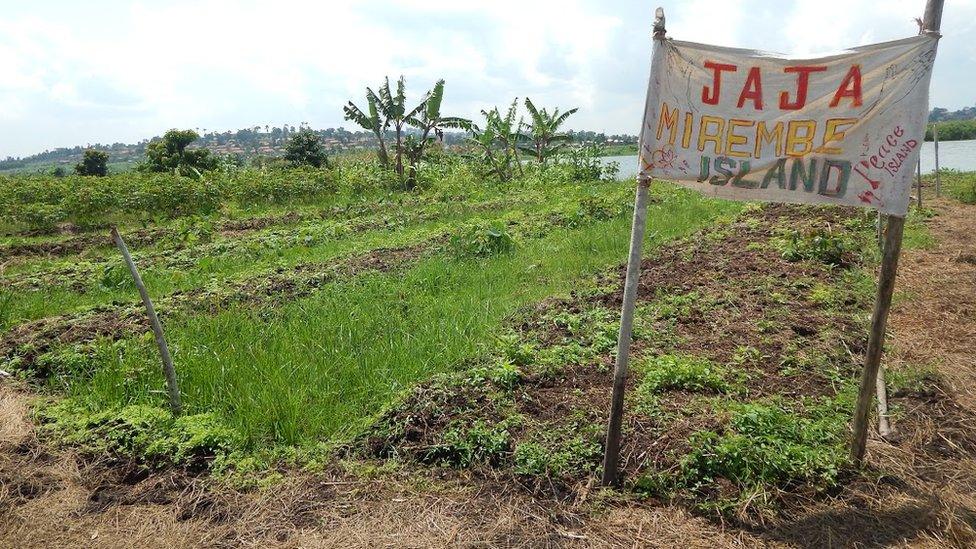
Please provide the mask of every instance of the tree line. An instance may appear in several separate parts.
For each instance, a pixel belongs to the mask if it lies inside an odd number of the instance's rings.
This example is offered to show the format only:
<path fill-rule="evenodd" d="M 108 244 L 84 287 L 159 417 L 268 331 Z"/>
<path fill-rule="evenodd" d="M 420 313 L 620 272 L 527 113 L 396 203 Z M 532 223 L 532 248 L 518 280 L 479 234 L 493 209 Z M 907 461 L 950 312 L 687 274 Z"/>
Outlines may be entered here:
<path fill-rule="evenodd" d="M 572 139 L 573 135 L 562 131 L 563 124 L 579 109 L 539 108 L 528 98 L 513 101 L 504 114 L 497 107 L 480 111 L 484 120 L 476 121 L 441 113 L 445 92 L 445 80 L 439 80 L 412 107 L 407 104 L 405 79 L 401 76 L 393 88 L 388 77 L 377 90 L 367 87 L 365 109 L 350 101 L 343 107 L 345 118 L 355 123 L 371 134 L 376 144 L 378 161 L 383 167 L 392 171 L 407 190 L 416 186 L 418 171 L 429 147 L 436 143 L 443 145 L 446 129 L 460 130 L 468 156 L 478 160 L 488 167 L 486 171 L 504 182 L 523 172 L 523 159 L 545 164 L 559 154 Z M 202 136 L 193 129 L 173 129 L 145 145 L 145 158 L 135 169 L 144 172 L 168 172 L 183 176 L 201 178 L 204 172 L 216 169 L 226 160 L 204 147 L 189 147 Z M 291 166 L 330 167 L 330 162 L 321 134 L 303 125 L 298 129 L 282 130 L 287 136 L 283 161 Z M 84 176 L 107 176 L 109 154 L 92 148 L 84 151 L 82 161 L 75 166 L 75 173 Z M 65 175 L 62 168 L 57 168 L 54 175 Z M 519 113 L 520 105 L 525 107 L 525 115 Z"/>

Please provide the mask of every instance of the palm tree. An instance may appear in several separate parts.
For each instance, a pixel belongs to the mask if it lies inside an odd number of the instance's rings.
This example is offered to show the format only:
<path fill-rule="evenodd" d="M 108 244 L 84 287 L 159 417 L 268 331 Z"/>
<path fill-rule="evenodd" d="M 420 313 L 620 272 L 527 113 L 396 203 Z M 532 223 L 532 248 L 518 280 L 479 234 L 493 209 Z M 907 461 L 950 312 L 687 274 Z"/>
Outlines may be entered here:
<path fill-rule="evenodd" d="M 545 109 L 537 109 L 530 99 L 526 97 L 525 104 L 531 116 L 532 124 L 527 126 L 532 143 L 521 148 L 535 157 L 540 164 L 554 154 L 568 142 L 570 137 L 558 131 L 569 116 L 577 112 L 578 108 L 574 108 L 562 113 L 556 107 L 551 114 Z"/>

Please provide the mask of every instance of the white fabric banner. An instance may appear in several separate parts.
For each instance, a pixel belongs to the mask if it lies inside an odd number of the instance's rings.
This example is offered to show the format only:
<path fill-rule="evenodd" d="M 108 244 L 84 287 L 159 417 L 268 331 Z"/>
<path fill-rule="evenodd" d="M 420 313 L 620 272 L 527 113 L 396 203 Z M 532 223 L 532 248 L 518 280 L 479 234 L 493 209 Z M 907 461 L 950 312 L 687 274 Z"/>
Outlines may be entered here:
<path fill-rule="evenodd" d="M 928 91 L 938 37 L 923 35 L 913 38 L 855 48 L 833 55 L 812 59 L 796 59 L 760 51 L 719 47 L 672 40 L 655 40 L 650 81 L 640 143 L 639 175 L 671 180 L 709 195 L 740 200 L 840 204 L 871 207 L 896 216 L 906 215 L 928 111 Z"/>

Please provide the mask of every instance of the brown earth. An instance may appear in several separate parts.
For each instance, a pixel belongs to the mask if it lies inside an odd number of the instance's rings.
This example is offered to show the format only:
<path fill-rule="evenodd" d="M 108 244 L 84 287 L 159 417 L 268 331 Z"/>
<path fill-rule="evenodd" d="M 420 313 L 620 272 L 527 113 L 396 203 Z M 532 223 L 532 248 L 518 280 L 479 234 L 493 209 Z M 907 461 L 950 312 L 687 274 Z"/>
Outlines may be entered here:
<path fill-rule="evenodd" d="M 902 259 L 897 290 L 901 296 L 891 318 L 893 350 L 887 362 L 893 376 L 904 365 L 928 364 L 948 381 L 923 390 L 891 394 L 894 435 L 887 442 L 873 435 L 868 447 L 871 472 L 833 497 L 793 500 L 788 520 L 745 528 L 698 518 L 679 507 L 638 502 L 584 487 L 571 499 L 534 498 L 515 483 L 452 471 L 420 468 L 375 475 L 356 475 L 338 469 L 316 474 L 284 471 L 284 480 L 269 489 L 238 493 L 201 478 L 172 472 L 146 475 L 108 464 L 89 462 L 69 452 L 37 442 L 27 415 L 28 392 L 12 382 L 0 379 L 0 547 L 148 547 L 259 546 L 306 547 L 415 547 L 448 546 L 503 547 L 790 547 L 861 546 L 966 547 L 976 539 L 976 400 L 971 386 L 976 374 L 976 287 L 975 208 L 941 200 L 931 204 L 940 214 L 928 222 L 937 244 L 930 249 L 907 251 Z M 731 352 L 717 340 L 714 353 Z M 800 335 L 807 328 L 790 324 L 790 330 Z M 650 269 L 641 280 L 654 280 Z"/>

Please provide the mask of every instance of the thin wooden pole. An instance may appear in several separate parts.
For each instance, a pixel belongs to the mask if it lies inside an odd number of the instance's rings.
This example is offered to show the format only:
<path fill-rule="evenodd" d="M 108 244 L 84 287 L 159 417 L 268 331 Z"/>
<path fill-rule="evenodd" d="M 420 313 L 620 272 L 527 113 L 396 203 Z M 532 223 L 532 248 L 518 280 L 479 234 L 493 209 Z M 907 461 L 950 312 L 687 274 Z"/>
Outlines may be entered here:
<path fill-rule="evenodd" d="M 917 164 L 917 205 L 918 209 L 922 209 L 923 205 L 922 188 L 922 182 L 921 159 L 921 154 L 919 157 Z"/>
<path fill-rule="evenodd" d="M 618 338 L 611 403 L 601 481 L 605 487 L 616 482 L 617 477 L 625 392 L 629 363 L 629 356 L 633 327 L 633 321 L 640 273 L 641 251 L 646 226 L 647 208 L 650 178 L 638 176 L 633 222 L 621 311 L 621 321 Z M 659 7 L 655 12 L 655 19 L 653 33 L 655 39 L 663 39 L 665 35 L 665 21 L 663 9 Z"/>
<path fill-rule="evenodd" d="M 858 468 L 862 464 L 865 451 L 868 423 L 872 394 L 876 390 L 878 373 L 880 368 L 887 318 L 890 311 L 890 307 L 905 221 L 904 217 L 888 216 L 887 231 L 876 300 L 873 313 L 868 348 L 862 373 L 854 419 L 851 457 Z"/>
<path fill-rule="evenodd" d="M 876 396 L 878 401 L 877 405 L 879 421 L 878 422 L 878 431 L 880 436 L 884 438 L 890 435 L 891 429 L 889 419 L 889 414 L 884 365 L 879 367 L 876 383 Z"/>
<path fill-rule="evenodd" d="M 166 379 L 171 410 L 175 416 L 182 413 L 182 403 L 174 366 L 164 335 L 162 326 L 155 311 L 147 290 L 125 243 L 115 226 L 111 230 L 112 238 L 122 255 L 139 292 L 146 309 L 147 313 L 161 357 L 164 375 Z"/>
<path fill-rule="evenodd" d="M 640 179 L 638 184 L 635 202 L 635 208 L 621 314 L 621 322 L 619 331 L 610 412 L 603 465 L 602 484 L 609 485 L 616 482 L 617 474 L 626 382 L 628 374 L 630 348 L 632 336 L 634 314 L 640 273 L 641 251 L 646 225 L 647 203 L 649 191 L 649 179 Z"/>
<path fill-rule="evenodd" d="M 935 168 L 936 190 L 936 196 L 941 198 L 941 184 L 940 177 L 939 146 L 938 123 L 933 123 L 933 136 L 934 150 Z"/>
<path fill-rule="evenodd" d="M 880 366 L 887 320 L 893 293 L 905 222 L 905 217 L 889 216 L 878 286 L 878 292 L 872 318 L 871 329 L 864 369 L 862 373 L 853 424 L 853 434 L 851 448 L 851 456 L 855 466 L 860 467 L 863 463 L 866 447 L 869 415 L 871 404 L 872 392 L 876 390 L 878 373 Z M 943 0 L 927 0 L 923 23 L 923 31 L 939 32 L 943 7 Z"/>
<path fill-rule="evenodd" d="M 886 375 L 884 365 L 879 367 L 876 385 L 876 391 L 878 414 L 879 419 L 878 426 L 879 433 L 882 437 L 886 437 L 891 433 L 886 385 Z M 880 210 L 877 214 L 877 242 L 879 250 L 883 255 L 884 249 L 884 217 Z"/>

